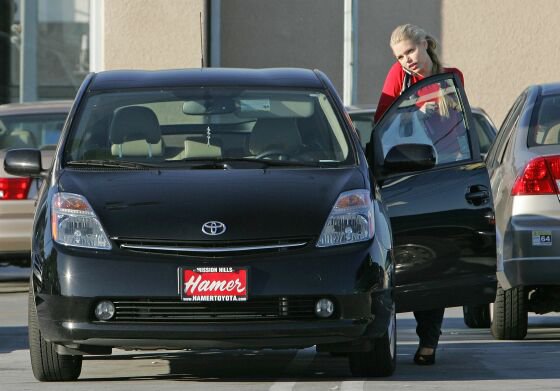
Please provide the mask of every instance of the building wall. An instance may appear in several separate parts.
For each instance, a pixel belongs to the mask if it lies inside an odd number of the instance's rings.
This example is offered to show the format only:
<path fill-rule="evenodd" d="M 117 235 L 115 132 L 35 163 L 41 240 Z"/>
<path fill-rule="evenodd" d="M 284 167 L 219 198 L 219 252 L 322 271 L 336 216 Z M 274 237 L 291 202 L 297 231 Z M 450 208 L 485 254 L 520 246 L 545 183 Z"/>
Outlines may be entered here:
<path fill-rule="evenodd" d="M 206 34 L 203 33 L 203 41 L 201 46 L 201 31 L 200 20 L 202 15 L 202 31 L 206 31 L 206 0 L 110 0 L 104 1 L 103 20 L 103 63 L 100 69 L 151 69 L 197 67 L 201 66 L 201 47 L 206 48 Z"/>
<path fill-rule="evenodd" d="M 221 67 L 249 67 L 253 68 L 274 67 L 294 67 L 317 68 L 327 73 L 342 94 L 343 52 L 343 19 L 344 1 L 337 0 L 221 0 Z"/>
<path fill-rule="evenodd" d="M 208 4 L 220 4 L 219 39 L 210 40 L 220 44 L 219 57 L 221 67 L 269 67 L 292 66 L 321 69 L 329 76 L 341 95 L 343 90 L 343 19 L 344 1 L 338 0 L 105 0 L 104 5 L 104 69 L 127 68 L 141 68 L 150 69 L 200 66 L 200 36 L 199 18 L 202 11 L 203 22 L 210 23 L 212 10 L 207 9 Z M 408 22 L 418 24 L 434 35 L 441 43 L 440 53 L 444 64 L 460 68 L 464 73 L 467 92 L 472 105 L 484 108 L 499 126 L 515 96 L 530 84 L 558 80 L 557 66 L 560 55 L 555 44 L 560 32 L 558 0 L 536 0 L 531 2 L 522 0 L 398 0 L 358 0 L 358 41 L 359 59 L 357 64 L 358 88 L 358 103 L 376 103 L 387 71 L 394 60 L 388 44 L 390 33 L 396 25 Z M 203 33 L 204 48 L 208 37 Z"/>
<path fill-rule="evenodd" d="M 476 0 L 462 1 L 444 0 L 442 10 L 443 19 L 442 30 L 442 42 L 446 61 L 461 68 L 464 72 L 466 88 L 471 104 L 485 108 L 497 125 L 501 124 L 510 106 L 521 91 L 531 84 L 560 81 L 560 73 L 557 68 L 560 63 L 560 52 L 558 48 L 560 4 L 557 0 L 537 0 L 533 1 L 513 0 Z"/>
<path fill-rule="evenodd" d="M 358 103 L 377 103 L 379 98 L 385 77 L 392 64 L 396 61 L 389 45 L 390 34 L 398 24 L 412 23 L 422 27 L 439 40 L 442 34 L 442 17 L 441 13 L 442 5 L 440 0 L 394 0 L 390 1 L 376 0 L 371 1 L 359 0 L 358 43 L 359 58 L 358 65 Z"/>

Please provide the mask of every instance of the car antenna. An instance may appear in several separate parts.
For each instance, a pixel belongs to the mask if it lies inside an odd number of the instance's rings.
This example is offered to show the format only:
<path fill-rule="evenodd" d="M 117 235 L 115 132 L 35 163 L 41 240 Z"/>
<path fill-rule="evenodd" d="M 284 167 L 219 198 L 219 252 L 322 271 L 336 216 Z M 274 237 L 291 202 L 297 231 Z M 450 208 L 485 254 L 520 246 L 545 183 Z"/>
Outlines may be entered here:
<path fill-rule="evenodd" d="M 199 18 L 200 24 L 200 40 L 201 58 L 201 68 L 204 68 L 204 59 L 203 42 L 203 38 L 202 19 L 202 14 L 200 11 L 199 15 L 200 19 Z"/>

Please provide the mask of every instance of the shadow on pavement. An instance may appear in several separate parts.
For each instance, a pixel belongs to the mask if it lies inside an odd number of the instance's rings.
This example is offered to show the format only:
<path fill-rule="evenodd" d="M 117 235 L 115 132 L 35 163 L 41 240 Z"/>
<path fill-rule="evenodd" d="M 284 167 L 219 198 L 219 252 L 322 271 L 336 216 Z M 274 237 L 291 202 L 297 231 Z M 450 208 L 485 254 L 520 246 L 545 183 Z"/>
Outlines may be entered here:
<path fill-rule="evenodd" d="M 294 361 L 297 350 L 260 351 L 239 350 L 235 351 L 183 351 L 164 353 L 123 354 L 114 356 L 96 357 L 87 357 L 86 360 L 105 360 L 113 362 L 112 367 L 116 360 L 167 361 L 169 369 L 168 373 L 148 374 L 141 376 L 81 379 L 87 381 L 162 380 L 162 379 L 219 382 L 258 382 L 295 381 L 299 383 L 325 381 L 340 381 L 361 380 L 351 376 L 346 357 L 334 357 L 326 353 L 309 352 L 307 357 L 299 357 Z M 480 342 L 466 343 L 453 341 L 440 345 L 436 365 L 431 367 L 420 367 L 413 364 L 412 359 L 416 346 L 412 344 L 399 345 L 398 349 L 397 370 L 392 377 L 375 379 L 382 382 L 405 381 L 427 381 L 434 382 L 486 380 L 518 380 L 559 379 L 560 375 L 557 369 L 560 365 L 560 341 L 530 340 L 526 341 L 508 341 L 496 343 Z"/>
<path fill-rule="evenodd" d="M 28 330 L 27 326 L 12 326 L 4 327 L 0 326 L 0 354 L 7 353 L 18 350 L 24 350 L 29 348 L 28 341 Z"/>

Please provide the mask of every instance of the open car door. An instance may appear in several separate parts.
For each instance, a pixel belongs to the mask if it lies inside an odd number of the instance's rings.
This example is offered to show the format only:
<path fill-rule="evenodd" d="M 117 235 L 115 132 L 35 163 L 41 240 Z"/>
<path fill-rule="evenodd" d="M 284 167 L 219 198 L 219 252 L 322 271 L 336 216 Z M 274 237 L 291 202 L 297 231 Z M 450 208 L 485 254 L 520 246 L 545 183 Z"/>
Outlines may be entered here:
<path fill-rule="evenodd" d="M 381 189 L 382 196 L 388 209 L 392 225 L 396 271 L 395 297 L 398 312 L 456 306 L 486 304 L 494 301 L 496 285 L 496 257 L 494 213 L 488 173 L 482 160 L 471 111 L 459 78 L 453 73 L 433 75 L 415 84 L 403 92 L 373 129 L 368 154 L 368 160 Z"/>

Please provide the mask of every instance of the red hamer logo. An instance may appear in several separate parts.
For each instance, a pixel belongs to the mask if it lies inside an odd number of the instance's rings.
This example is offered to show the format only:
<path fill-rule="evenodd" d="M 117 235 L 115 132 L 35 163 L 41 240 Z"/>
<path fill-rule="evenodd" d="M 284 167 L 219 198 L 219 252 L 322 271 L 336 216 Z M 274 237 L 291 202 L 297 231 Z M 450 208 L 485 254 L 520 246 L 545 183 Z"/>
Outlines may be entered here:
<path fill-rule="evenodd" d="M 182 290 L 182 296 L 184 300 L 222 301 L 221 298 L 230 301 L 245 300 L 247 295 L 247 270 L 243 269 L 237 270 L 230 268 L 213 268 L 201 268 L 193 270 L 183 269 Z M 203 272 L 198 269 L 210 270 Z"/>

